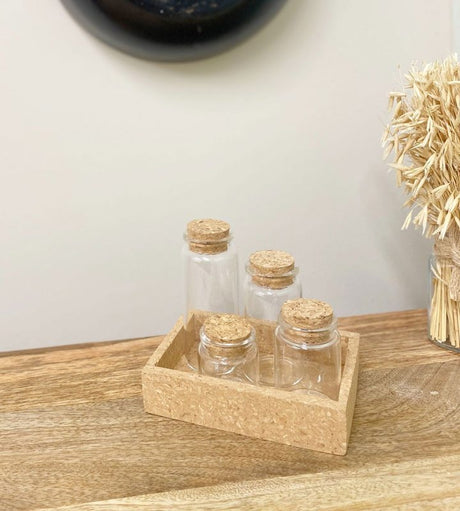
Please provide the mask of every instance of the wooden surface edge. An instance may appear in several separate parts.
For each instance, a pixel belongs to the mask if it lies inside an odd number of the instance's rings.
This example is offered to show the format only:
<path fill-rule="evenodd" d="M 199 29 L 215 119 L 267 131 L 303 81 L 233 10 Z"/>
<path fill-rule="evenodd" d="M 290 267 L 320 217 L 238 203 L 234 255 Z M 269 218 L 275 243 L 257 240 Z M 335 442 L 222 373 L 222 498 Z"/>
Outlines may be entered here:
<path fill-rule="evenodd" d="M 460 455 L 450 455 L 428 460 L 406 461 L 395 463 L 390 466 L 374 466 L 351 470 L 339 470 L 330 472 L 264 479 L 223 484 L 95 502 L 91 502 L 68 506 L 42 509 L 39 511 L 119 511 L 129 509 L 154 509 L 160 511 L 172 509 L 183 511 L 238 509 L 245 510 L 267 509 L 284 511 L 303 509 L 307 502 L 309 509 L 325 510 L 406 509 L 454 509 L 453 504 L 460 504 Z M 452 468 L 446 471 L 446 467 Z"/>
<path fill-rule="evenodd" d="M 115 345 L 115 344 L 136 342 L 141 341 L 146 341 L 158 339 L 158 343 L 160 343 L 164 336 L 164 334 L 155 334 L 155 335 L 113 340 L 95 341 L 84 342 L 49 346 L 16 350 L 0 351 L 0 359 L 15 356 L 40 355 L 60 351 L 66 351 L 86 349 Z"/>
<path fill-rule="evenodd" d="M 133 342 L 154 339 L 159 339 L 159 343 L 168 333 L 149 335 L 131 338 L 111 340 L 82 342 L 33 348 L 29 348 L 17 350 L 0 351 L 0 358 L 9 357 L 20 355 L 34 355 L 63 350 L 70 350 L 95 347 L 109 345 L 126 342 Z M 391 318 L 396 314 L 412 313 L 415 314 L 425 314 L 427 309 L 408 309 L 408 310 L 379 313 L 356 315 L 338 318 L 340 328 L 346 330 L 352 329 L 351 325 L 373 318 L 377 316 L 382 318 L 382 320 L 386 317 Z"/>

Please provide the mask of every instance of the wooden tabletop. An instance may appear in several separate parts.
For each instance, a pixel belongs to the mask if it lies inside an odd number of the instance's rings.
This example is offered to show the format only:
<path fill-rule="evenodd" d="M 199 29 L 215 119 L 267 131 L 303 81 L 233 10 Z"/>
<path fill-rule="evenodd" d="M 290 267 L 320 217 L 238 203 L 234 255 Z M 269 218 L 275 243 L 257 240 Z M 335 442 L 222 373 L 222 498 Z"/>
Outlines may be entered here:
<path fill-rule="evenodd" d="M 143 413 L 141 393 L 141 369 L 160 341 L 160 337 L 52 348 L 0 354 L 0 510 L 58 508 L 80 510 L 157 509 L 161 510 L 268 509 L 408 509 L 460 509 L 460 356 L 431 345 L 426 339 L 426 313 L 415 311 L 343 318 L 340 327 L 361 333 L 359 388 L 349 451 L 344 457 L 319 453 L 206 428 Z"/>

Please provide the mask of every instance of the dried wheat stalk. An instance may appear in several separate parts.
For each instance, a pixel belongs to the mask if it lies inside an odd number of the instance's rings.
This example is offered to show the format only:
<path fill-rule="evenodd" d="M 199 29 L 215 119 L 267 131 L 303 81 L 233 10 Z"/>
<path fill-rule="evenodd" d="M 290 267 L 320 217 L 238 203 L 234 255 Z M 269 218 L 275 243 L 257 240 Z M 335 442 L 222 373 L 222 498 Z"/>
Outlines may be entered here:
<path fill-rule="evenodd" d="M 394 159 L 390 165 L 396 172 L 398 185 L 403 186 L 408 196 L 405 206 L 410 209 L 402 228 L 406 228 L 412 223 L 422 228 L 424 235 L 438 238 L 434 248 L 437 255 L 433 276 L 433 292 L 430 315 L 430 335 L 432 339 L 460 348 L 460 129 L 460 66 L 456 54 L 444 60 L 428 64 L 422 69 L 413 68 L 405 75 L 407 92 L 391 92 L 389 99 L 389 107 L 392 112 L 391 120 L 385 130 L 383 137 L 384 158 L 393 153 Z"/>

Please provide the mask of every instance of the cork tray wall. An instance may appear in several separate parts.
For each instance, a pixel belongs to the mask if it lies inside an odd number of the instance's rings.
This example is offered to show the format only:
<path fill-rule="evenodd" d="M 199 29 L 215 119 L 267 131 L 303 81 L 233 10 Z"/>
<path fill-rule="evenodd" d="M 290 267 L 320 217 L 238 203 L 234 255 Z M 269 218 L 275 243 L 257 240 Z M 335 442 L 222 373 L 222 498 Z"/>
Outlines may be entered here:
<path fill-rule="evenodd" d="M 342 353 L 342 376 L 339 396 L 337 401 L 321 395 L 295 393 L 270 387 L 259 387 L 243 383 L 215 378 L 195 373 L 188 368 L 184 354 L 188 351 L 190 341 L 184 330 L 183 320 L 179 319 L 173 329 L 169 332 L 143 369 L 142 380 L 144 407 L 146 412 L 205 426 L 309 449 L 340 455 L 346 454 L 351 427 L 356 396 L 358 371 L 359 334 L 341 331 Z M 260 352 L 270 354 L 275 323 L 266 321 L 250 320 L 255 329 Z M 195 310 L 191 320 L 197 333 L 208 313 Z"/>

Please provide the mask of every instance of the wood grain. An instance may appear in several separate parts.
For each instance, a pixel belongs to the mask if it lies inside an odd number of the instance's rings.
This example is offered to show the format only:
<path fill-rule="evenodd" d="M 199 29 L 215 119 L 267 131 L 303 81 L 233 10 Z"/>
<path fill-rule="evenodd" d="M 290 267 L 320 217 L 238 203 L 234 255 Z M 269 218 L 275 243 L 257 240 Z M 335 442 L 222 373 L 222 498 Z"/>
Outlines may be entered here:
<path fill-rule="evenodd" d="M 454 455 L 435 460 L 397 463 L 387 466 L 345 471 L 331 471 L 326 478 L 324 473 L 225 484 L 194 489 L 138 496 L 131 498 L 103 501 L 58 508 L 63 511 L 120 511 L 128 509 L 154 509 L 160 511 L 173 509 L 178 511 L 225 510 L 233 509 L 244 510 L 264 509 L 285 511 L 306 509 L 327 510 L 410 509 L 438 509 L 442 506 L 453 511 L 460 502 L 457 482 L 460 476 L 460 456 Z M 449 465 L 454 468 L 446 473 L 445 466 Z"/>
<path fill-rule="evenodd" d="M 263 498 L 275 500 L 277 493 L 285 496 L 280 501 L 285 509 L 301 508 L 296 495 L 303 495 L 302 501 L 315 495 L 305 493 L 310 485 L 331 509 L 370 509 L 364 493 L 351 493 L 366 487 L 378 508 L 419 509 L 455 509 L 459 501 L 460 411 L 460 356 L 436 347 L 426 341 L 426 316 L 422 310 L 342 319 L 339 326 L 361 333 L 361 368 L 357 402 L 348 454 L 344 458 L 248 438 L 143 413 L 141 393 L 141 369 L 161 339 L 154 338 L 61 349 L 31 351 L 2 356 L 0 362 L 0 510 L 48 508 L 145 495 L 156 504 L 140 504 L 140 508 L 165 509 L 169 498 L 178 499 L 177 506 L 195 505 L 195 509 L 206 509 L 195 502 L 187 503 L 186 494 L 195 495 L 199 487 L 233 483 L 220 508 L 229 510 L 239 495 L 247 499 L 247 509 L 258 509 L 263 501 L 258 492 L 267 493 L 262 485 L 275 485 L 278 489 Z M 374 484 L 394 500 L 384 501 L 372 490 Z M 331 481 L 339 482 L 345 477 L 343 491 L 335 493 Z M 121 502 L 124 508 L 132 509 L 134 505 Z M 252 494 L 251 483 L 259 479 Z M 278 484 L 287 484 L 284 494 Z M 178 492 L 162 496 L 154 493 Z"/>
<path fill-rule="evenodd" d="M 427 341 L 427 315 L 425 309 L 399 313 L 388 313 L 357 316 L 339 319 L 339 327 L 346 330 L 356 331 L 366 340 L 360 347 L 360 366 L 361 370 L 389 368 L 428 364 L 458 359 L 454 353 L 454 357 L 448 350 L 441 349 Z"/>

